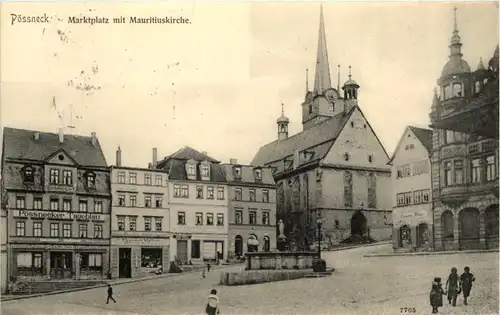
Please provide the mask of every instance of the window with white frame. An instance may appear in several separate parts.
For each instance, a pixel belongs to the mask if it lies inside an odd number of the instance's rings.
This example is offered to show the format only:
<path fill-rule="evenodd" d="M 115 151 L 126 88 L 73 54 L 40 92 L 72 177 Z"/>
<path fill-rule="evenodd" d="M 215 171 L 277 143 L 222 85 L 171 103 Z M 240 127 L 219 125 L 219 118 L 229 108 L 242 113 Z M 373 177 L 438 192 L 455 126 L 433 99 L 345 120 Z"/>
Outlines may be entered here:
<path fill-rule="evenodd" d="M 405 196 L 405 205 L 411 205 L 412 203 L 412 194 L 411 192 L 407 192 L 403 195 Z"/>
<path fill-rule="evenodd" d="M 423 201 L 423 195 L 421 190 L 417 190 L 419 191 L 414 191 L 414 203 L 417 204 L 421 204 Z"/>
<path fill-rule="evenodd" d="M 16 224 L 16 236 L 25 236 L 25 225 L 26 225 L 25 221 L 17 221 Z"/>
<path fill-rule="evenodd" d="M 147 231 L 151 231 L 152 229 L 152 218 L 150 217 L 144 217 L 144 230 Z"/>
<path fill-rule="evenodd" d="M 492 181 L 496 180 L 496 169 L 495 156 L 488 156 L 486 159 L 486 180 L 488 181 Z"/>
<path fill-rule="evenodd" d="M 82 212 L 88 212 L 88 204 L 87 200 L 79 200 L 79 211 Z"/>
<path fill-rule="evenodd" d="M 144 198 L 144 205 L 146 208 L 150 208 L 152 205 L 152 196 L 150 195 L 145 195 Z"/>
<path fill-rule="evenodd" d="M 214 199 L 214 187 L 212 186 L 208 186 L 207 189 L 207 199 Z"/>
<path fill-rule="evenodd" d="M 162 230 L 162 219 L 164 218 L 160 217 L 155 217 L 155 231 L 161 232 Z"/>
<path fill-rule="evenodd" d="M 103 202 L 100 200 L 96 200 L 94 203 L 94 212 L 97 213 L 103 213 Z"/>
<path fill-rule="evenodd" d="M 181 197 L 181 188 L 179 184 L 174 184 L 173 189 L 174 197 Z"/>
<path fill-rule="evenodd" d="M 265 189 L 264 189 L 262 193 L 262 202 L 267 203 L 269 202 L 269 190 Z"/>
<path fill-rule="evenodd" d="M 267 211 L 263 211 L 262 214 L 262 224 L 265 225 L 270 225 L 270 213 Z"/>
<path fill-rule="evenodd" d="M 256 190 L 254 189 L 249 189 L 249 200 L 253 202 L 256 201 Z"/>
<path fill-rule="evenodd" d="M 404 206 L 405 204 L 405 198 L 404 193 L 398 193 L 397 196 L 397 206 Z"/>
<path fill-rule="evenodd" d="M 138 218 L 134 216 L 130 216 L 128 217 L 129 221 L 129 230 L 132 231 L 136 231 L 137 219 Z"/>
<path fill-rule="evenodd" d="M 25 198 L 26 200 L 25 196 L 17 196 L 16 199 L 16 209 L 25 209 Z"/>
<path fill-rule="evenodd" d="M 448 186 L 453 185 L 452 172 L 452 162 L 448 162 L 450 161 L 444 163 L 444 173 L 445 185 Z"/>
<path fill-rule="evenodd" d="M 461 160 L 455 160 L 454 163 L 454 170 L 455 184 L 463 184 L 463 161 Z"/>
<path fill-rule="evenodd" d="M 68 185 L 68 186 L 72 185 L 72 171 L 68 170 L 63 170 L 63 185 Z"/>
<path fill-rule="evenodd" d="M 199 212 L 198 211 L 195 215 L 195 219 L 196 225 L 203 225 L 203 213 Z"/>
<path fill-rule="evenodd" d="M 178 225 L 184 225 L 186 224 L 185 217 L 185 212 L 178 212 Z"/>
<path fill-rule="evenodd" d="M 50 201 L 50 210 L 54 211 L 58 211 L 59 209 L 59 199 L 55 198 L 51 198 Z"/>
<path fill-rule="evenodd" d="M 222 213 L 218 213 L 217 216 L 217 226 L 223 226 L 224 224 L 224 214 Z"/>
<path fill-rule="evenodd" d="M 226 199 L 224 197 L 224 187 L 218 187 L 217 190 L 217 198 L 218 200 L 222 200 Z"/>
<path fill-rule="evenodd" d="M 197 191 L 196 198 L 199 199 L 203 199 L 203 187 L 202 185 L 198 185 L 196 188 L 196 193 Z"/>
<path fill-rule="evenodd" d="M 95 224 L 94 227 L 94 238 L 98 239 L 102 239 L 103 237 L 103 226 L 100 224 Z"/>
<path fill-rule="evenodd" d="M 190 176 L 196 176 L 196 165 L 194 163 L 190 163 L 188 164 L 187 165 L 187 175 Z"/>
<path fill-rule="evenodd" d="M 214 222 L 213 213 L 207 213 L 206 216 L 206 225 L 214 225 Z"/>
<path fill-rule="evenodd" d="M 147 185 L 152 185 L 152 175 L 148 173 L 145 173 L 144 176 L 144 184 Z"/>
<path fill-rule="evenodd" d="M 42 210 L 42 197 L 34 197 L 33 202 L 33 209 L 36 210 Z"/>
<path fill-rule="evenodd" d="M 126 202 L 125 204 L 125 195 L 121 194 L 119 195 L 118 196 L 118 205 L 121 206 L 125 206 Z"/>
<path fill-rule="evenodd" d="M 256 211 L 249 211 L 249 224 L 254 224 L 252 225 L 256 224 L 256 219 L 257 215 Z"/>
<path fill-rule="evenodd" d="M 57 169 L 50 169 L 49 174 L 49 178 L 50 184 L 59 184 L 59 170 Z"/>
<path fill-rule="evenodd" d="M 123 216 L 117 216 L 118 226 L 118 230 L 121 231 L 125 231 L 125 217 Z"/>
<path fill-rule="evenodd" d="M 479 159 L 473 159 L 471 162 L 471 182 L 474 183 L 480 183 L 481 181 L 481 160 Z"/>
<path fill-rule="evenodd" d="M 422 190 L 422 198 L 424 203 L 425 203 L 429 202 L 430 198 L 430 190 L 428 189 L 424 190 Z"/>
<path fill-rule="evenodd" d="M 242 189 L 240 188 L 235 188 L 234 193 L 235 191 L 234 200 L 238 201 L 242 200 Z"/>
<path fill-rule="evenodd" d="M 136 207 L 137 205 L 137 196 L 135 194 L 131 194 L 129 197 L 129 203 L 130 207 Z"/>
<path fill-rule="evenodd" d="M 50 226 L 50 236 L 53 237 L 59 237 L 59 223 L 51 223 Z"/>
<path fill-rule="evenodd" d="M 71 227 L 72 228 L 71 224 L 69 224 L 65 223 L 64 225 L 63 223 L 63 237 L 66 238 L 71 238 L 72 236 L 72 231 Z"/>
<path fill-rule="evenodd" d="M 132 184 L 137 184 L 137 174 L 135 173 L 131 173 L 133 172 L 129 173 L 129 183 Z"/>
<path fill-rule="evenodd" d="M 155 178 L 155 185 L 158 186 L 163 186 L 163 176 L 161 175 L 156 175 Z"/>
<path fill-rule="evenodd" d="M 125 172 L 118 172 L 118 183 L 123 184 L 125 183 Z"/>
<path fill-rule="evenodd" d="M 202 164 L 201 167 L 201 176 L 204 177 L 209 177 L 210 173 L 210 169 L 208 164 Z"/>
<path fill-rule="evenodd" d="M 241 210 L 235 210 L 235 224 L 243 224 L 243 211 Z"/>
<path fill-rule="evenodd" d="M 163 198 L 161 195 L 157 195 L 156 194 L 155 199 L 156 208 L 162 208 L 162 204 Z"/>
<path fill-rule="evenodd" d="M 181 197 L 186 198 L 190 197 L 189 196 L 189 186 L 187 185 L 182 185 L 181 188 Z"/>
<path fill-rule="evenodd" d="M 86 224 L 79 224 L 79 234 L 80 238 L 87 238 L 88 225 Z"/>
<path fill-rule="evenodd" d="M 33 222 L 33 236 L 36 237 L 41 237 L 42 235 L 42 222 Z"/>
<path fill-rule="evenodd" d="M 96 175 L 93 173 L 87 173 L 86 178 L 86 186 L 89 188 L 91 188 L 95 187 L 96 179 Z"/>
<path fill-rule="evenodd" d="M 72 200 L 70 199 L 63 199 L 63 211 L 65 211 L 70 212 L 72 209 Z"/>

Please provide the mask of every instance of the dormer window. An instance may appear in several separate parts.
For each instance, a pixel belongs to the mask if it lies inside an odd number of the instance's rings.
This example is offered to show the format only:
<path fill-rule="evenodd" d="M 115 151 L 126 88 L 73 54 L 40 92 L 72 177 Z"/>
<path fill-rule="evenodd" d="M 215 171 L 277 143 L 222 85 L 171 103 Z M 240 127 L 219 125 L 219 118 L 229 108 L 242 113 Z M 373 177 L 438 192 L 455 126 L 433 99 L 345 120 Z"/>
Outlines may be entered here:
<path fill-rule="evenodd" d="M 262 178 L 262 170 L 260 169 L 256 169 L 255 172 L 255 176 L 257 180 L 263 179 Z"/>
<path fill-rule="evenodd" d="M 86 184 L 87 188 L 91 188 L 95 187 L 95 180 L 96 178 L 94 173 L 87 173 L 86 178 Z"/>
<path fill-rule="evenodd" d="M 34 181 L 34 171 L 32 167 L 30 166 L 28 166 L 24 168 L 23 178 L 25 183 L 33 183 Z"/>
<path fill-rule="evenodd" d="M 196 176 L 196 168 L 195 164 L 189 163 L 191 164 L 187 164 L 187 175 L 190 176 Z"/>
<path fill-rule="evenodd" d="M 241 167 L 237 166 L 235 167 L 234 168 L 234 176 L 238 178 L 241 178 Z"/>
<path fill-rule="evenodd" d="M 204 177 L 209 177 L 210 173 L 209 172 L 210 169 L 208 164 L 202 164 L 201 167 L 201 176 Z"/>

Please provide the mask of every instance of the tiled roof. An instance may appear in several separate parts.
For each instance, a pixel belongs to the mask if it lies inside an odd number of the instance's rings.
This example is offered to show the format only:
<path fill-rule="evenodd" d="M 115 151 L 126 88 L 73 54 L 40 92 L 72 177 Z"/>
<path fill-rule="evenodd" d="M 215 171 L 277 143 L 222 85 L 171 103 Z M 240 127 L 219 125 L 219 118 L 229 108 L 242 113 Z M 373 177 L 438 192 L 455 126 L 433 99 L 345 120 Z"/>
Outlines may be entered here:
<path fill-rule="evenodd" d="M 255 167 L 246 165 L 236 165 L 241 167 L 241 179 L 236 179 L 234 175 L 233 168 L 236 164 L 222 164 L 221 166 L 224 172 L 227 182 L 236 183 L 264 184 L 269 185 L 275 185 L 275 181 L 274 181 L 272 172 L 270 168 L 261 168 L 262 172 L 262 180 L 256 180 L 254 171 Z"/>
<path fill-rule="evenodd" d="M 424 146 L 427 150 L 429 154 L 432 152 L 432 130 L 430 129 L 426 129 L 418 127 L 413 126 L 409 126 L 410 129 Z"/>
<path fill-rule="evenodd" d="M 298 150 L 301 152 L 307 149 L 309 151 L 314 152 L 312 159 L 316 160 L 324 158 L 333 142 L 337 138 L 345 124 L 353 112 L 358 107 L 354 106 L 348 114 L 340 114 L 316 125 L 310 128 L 281 141 L 276 140 L 260 148 L 252 161 L 251 165 L 262 166 L 277 161 L 289 156 L 293 156 L 294 150 Z M 325 147 L 325 142 L 329 142 L 329 145 Z"/>
<path fill-rule="evenodd" d="M 198 161 L 206 161 L 216 163 L 220 163 L 216 159 L 212 158 L 207 155 L 200 152 L 188 146 L 185 147 L 168 156 L 163 159 L 166 160 L 170 158 L 174 158 L 178 160 L 187 160 L 192 159 Z"/>
<path fill-rule="evenodd" d="M 225 175 L 221 166 L 218 161 L 208 156 L 189 147 L 185 147 L 169 156 L 168 156 L 157 164 L 157 168 L 168 171 L 169 175 L 169 180 L 188 180 L 186 168 L 186 162 L 191 159 L 198 161 L 196 162 L 208 161 L 210 164 L 210 182 L 226 182 Z M 201 179 L 199 170 L 198 172 L 196 180 L 200 181 Z"/>
<path fill-rule="evenodd" d="M 62 149 L 77 163 L 81 166 L 108 167 L 100 145 L 97 138 L 96 145 L 92 145 L 92 137 L 65 134 L 63 143 L 59 143 L 59 134 L 5 127 L 3 130 L 3 137 L 4 159 L 13 159 L 42 161 L 53 154 L 57 151 Z M 39 136 L 38 140 L 35 139 L 35 132 L 39 132 Z"/>

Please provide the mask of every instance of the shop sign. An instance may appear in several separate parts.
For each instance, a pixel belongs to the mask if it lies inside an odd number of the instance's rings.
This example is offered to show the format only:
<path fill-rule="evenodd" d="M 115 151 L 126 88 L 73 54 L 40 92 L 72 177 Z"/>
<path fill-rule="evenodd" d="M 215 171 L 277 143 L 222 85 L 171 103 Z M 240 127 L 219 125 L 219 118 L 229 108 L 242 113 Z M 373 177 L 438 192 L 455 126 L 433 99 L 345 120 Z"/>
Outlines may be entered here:
<path fill-rule="evenodd" d="M 46 211 L 42 211 L 20 210 L 15 210 L 13 215 L 15 216 L 22 217 L 28 217 L 32 219 L 46 219 L 44 218 L 53 219 L 71 219 L 70 214 L 69 212 L 64 212 Z"/>
<path fill-rule="evenodd" d="M 99 221 L 103 220 L 101 214 L 85 213 L 73 213 L 69 212 L 49 211 L 18 210 L 14 210 L 13 216 L 18 217 L 27 217 L 33 219 L 43 219 L 48 218 L 46 219 L 75 220 L 82 220 Z"/>
<path fill-rule="evenodd" d="M 99 214 L 90 214 L 92 213 L 80 214 L 72 213 L 71 215 L 72 219 L 81 220 L 97 221 L 101 221 L 101 215 Z"/>
<path fill-rule="evenodd" d="M 119 237 L 117 238 L 113 238 L 112 240 L 112 244 L 115 245 L 141 246 L 158 246 L 167 245 L 168 239 L 156 238 L 131 238 Z"/>
<path fill-rule="evenodd" d="M 414 226 L 424 221 L 428 221 L 428 215 L 426 211 L 413 211 L 415 212 L 411 212 L 401 213 L 399 214 L 399 218 L 397 218 L 397 216 L 395 221 L 399 221 L 397 225 L 403 225 L 408 224 L 406 225 Z"/>

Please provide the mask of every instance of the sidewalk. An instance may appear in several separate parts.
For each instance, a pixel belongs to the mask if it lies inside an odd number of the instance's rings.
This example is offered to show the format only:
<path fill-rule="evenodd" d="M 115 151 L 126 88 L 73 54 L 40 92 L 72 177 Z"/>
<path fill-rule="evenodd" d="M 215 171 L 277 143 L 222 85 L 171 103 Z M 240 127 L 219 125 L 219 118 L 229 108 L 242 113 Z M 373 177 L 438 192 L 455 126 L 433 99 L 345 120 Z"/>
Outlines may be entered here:
<path fill-rule="evenodd" d="M 144 277 L 136 278 L 123 278 L 108 280 L 102 280 L 107 282 L 103 284 L 98 284 L 86 287 L 75 288 L 64 290 L 42 293 L 33 294 L 29 295 L 1 295 L 0 302 L 22 299 L 32 298 L 72 292 L 88 290 L 102 287 L 106 287 L 109 283 L 113 286 L 130 283 L 139 282 L 163 278 L 173 277 L 181 275 L 185 275 L 199 272 L 203 269 L 200 265 L 200 269 L 193 270 L 180 273 L 166 273 L 159 275 L 153 275 Z M 213 265 L 211 269 L 213 270 L 220 269 L 232 266 L 239 265 L 237 264 L 224 264 L 220 265 Z"/>
<path fill-rule="evenodd" d="M 364 255 L 364 257 L 383 257 L 406 256 L 419 256 L 440 255 L 463 254 L 479 253 L 498 252 L 499 252 L 499 249 L 485 249 L 483 250 L 464 250 L 460 251 L 456 250 L 454 251 L 440 251 L 418 252 L 408 252 L 396 253 L 392 252 L 384 253 L 374 253 L 370 254 L 370 253 Z"/>

